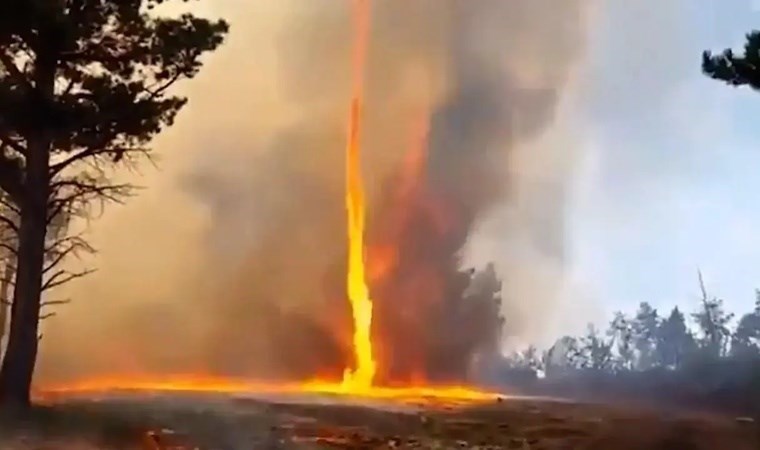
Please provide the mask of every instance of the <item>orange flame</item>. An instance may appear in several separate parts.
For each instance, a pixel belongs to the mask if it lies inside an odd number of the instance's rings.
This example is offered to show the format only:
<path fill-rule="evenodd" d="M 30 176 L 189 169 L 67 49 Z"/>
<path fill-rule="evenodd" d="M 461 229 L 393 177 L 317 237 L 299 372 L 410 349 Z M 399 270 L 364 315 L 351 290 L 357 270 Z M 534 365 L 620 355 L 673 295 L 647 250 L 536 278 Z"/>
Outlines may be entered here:
<path fill-rule="evenodd" d="M 429 126 L 429 107 L 415 130 L 415 143 L 403 163 L 393 200 L 395 206 L 383 229 L 385 237 L 368 249 L 365 242 L 365 214 L 366 206 L 361 167 L 361 131 L 364 94 L 364 75 L 369 37 L 370 15 L 370 0 L 355 0 L 355 35 L 353 61 L 353 87 L 350 111 L 346 152 L 346 196 L 348 247 L 347 293 L 352 313 L 354 366 L 345 369 L 342 382 L 327 381 L 319 379 L 302 382 L 264 382 L 201 374 L 165 374 L 160 376 L 136 373 L 97 377 L 55 385 L 45 385 L 35 391 L 38 400 L 54 401 L 60 397 L 65 398 L 70 395 L 117 391 L 154 392 L 204 392 L 219 393 L 348 394 L 360 398 L 371 398 L 419 402 L 484 401 L 502 398 L 497 394 L 461 385 L 432 385 L 427 382 L 424 370 L 414 371 L 404 385 L 390 384 L 379 375 L 381 385 L 375 384 L 378 365 L 375 358 L 372 337 L 373 303 L 367 281 L 381 281 L 398 263 L 398 242 L 409 220 L 424 174 Z M 447 217 L 433 205 L 424 212 L 432 216 L 445 229 Z"/>
<path fill-rule="evenodd" d="M 316 380 L 297 383 L 265 382 L 213 376 L 178 374 L 158 376 L 157 375 L 132 375 L 108 376 L 76 381 L 58 385 L 50 385 L 35 391 L 36 400 L 45 403 L 52 403 L 78 395 L 95 395 L 119 392 L 123 394 L 166 393 L 209 393 L 262 395 L 277 394 L 289 395 L 314 394 L 340 395 L 349 393 L 346 385 Z M 501 399 L 501 395 L 463 386 L 451 385 L 429 386 L 386 387 L 378 386 L 350 393 L 357 398 L 382 399 L 403 402 L 426 403 L 473 402 Z"/>
<path fill-rule="evenodd" d="M 356 0 L 356 14 L 355 21 L 356 31 L 353 67 L 354 84 L 349 121 L 348 142 L 346 152 L 346 200 L 348 231 L 348 259 L 347 294 L 351 305 L 353 321 L 353 348 L 355 359 L 355 367 L 344 371 L 343 387 L 352 391 L 369 389 L 372 385 L 376 369 L 371 338 L 372 313 L 373 307 L 366 278 L 364 257 L 365 251 L 364 239 L 365 231 L 365 199 L 361 169 L 361 117 L 364 92 L 363 82 L 369 33 L 370 0 Z"/>

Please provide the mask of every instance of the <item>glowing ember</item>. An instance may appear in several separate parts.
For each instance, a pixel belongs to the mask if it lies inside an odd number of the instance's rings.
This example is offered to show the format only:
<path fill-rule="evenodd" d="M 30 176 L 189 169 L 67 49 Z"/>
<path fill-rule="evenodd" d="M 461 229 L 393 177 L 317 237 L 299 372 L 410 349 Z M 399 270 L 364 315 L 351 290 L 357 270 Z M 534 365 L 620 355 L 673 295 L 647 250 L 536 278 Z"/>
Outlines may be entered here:
<path fill-rule="evenodd" d="M 357 0 L 355 49 L 354 50 L 354 86 L 349 123 L 349 133 L 346 154 L 346 201 L 348 228 L 348 259 L 347 294 L 351 305 L 353 321 L 353 348 L 355 359 L 355 369 L 346 369 L 341 388 L 352 391 L 361 391 L 371 388 L 376 370 L 376 366 L 373 356 L 371 337 L 372 311 L 373 306 L 366 280 L 364 259 L 365 203 L 361 170 L 361 117 L 363 98 L 363 75 L 366 57 L 369 23 L 369 0 Z"/>

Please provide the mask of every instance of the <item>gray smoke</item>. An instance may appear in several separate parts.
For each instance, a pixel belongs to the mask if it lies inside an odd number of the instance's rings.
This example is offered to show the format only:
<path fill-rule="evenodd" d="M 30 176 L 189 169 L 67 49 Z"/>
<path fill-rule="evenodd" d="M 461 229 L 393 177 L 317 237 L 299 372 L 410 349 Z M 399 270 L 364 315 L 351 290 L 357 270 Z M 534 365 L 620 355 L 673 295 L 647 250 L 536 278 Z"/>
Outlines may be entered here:
<path fill-rule="evenodd" d="M 56 342 L 46 345 L 48 377 L 117 370 L 176 372 L 199 370 L 272 377 L 301 377 L 342 365 L 349 330 L 339 274 L 345 248 L 343 197 L 343 156 L 350 87 L 351 15 L 348 2 L 289 0 L 266 6 L 220 0 L 215 11 L 233 21 L 232 42 L 208 62 L 208 71 L 188 91 L 192 102 L 179 124 L 160 146 L 183 148 L 166 156 L 170 167 L 153 186 L 153 194 L 104 220 L 112 234 L 119 228 L 129 231 L 137 246 L 100 237 L 102 272 L 71 290 L 79 302 L 48 327 Z M 521 281 L 546 272 L 553 281 L 561 276 L 563 246 L 563 204 L 573 158 L 565 149 L 536 147 L 532 143 L 551 127 L 559 104 L 583 55 L 590 0 L 383 0 L 374 3 L 364 144 L 368 192 L 376 205 L 386 195 L 387 182 L 411 147 L 420 115 L 432 118 L 427 175 L 431 188 L 460 210 L 461 227 L 446 245 L 457 251 L 468 242 L 475 260 L 495 258 L 507 289 L 506 315 L 514 333 L 539 327 L 557 292 L 534 290 L 547 284 L 542 274 L 527 286 Z M 477 247 L 494 238 L 511 243 L 504 254 L 494 255 Z M 97 320 L 83 318 L 97 301 L 110 306 Z M 86 364 L 62 364 L 81 350 L 93 355 Z M 115 347 L 132 362 L 113 365 Z M 533 258 L 512 264 L 525 247 Z M 159 234 L 149 225 L 161 220 L 169 224 Z M 153 286 L 144 279 L 164 274 Z M 117 339 L 100 339 L 107 334 L 123 336 Z M 510 282 L 522 289 L 510 292 Z"/>

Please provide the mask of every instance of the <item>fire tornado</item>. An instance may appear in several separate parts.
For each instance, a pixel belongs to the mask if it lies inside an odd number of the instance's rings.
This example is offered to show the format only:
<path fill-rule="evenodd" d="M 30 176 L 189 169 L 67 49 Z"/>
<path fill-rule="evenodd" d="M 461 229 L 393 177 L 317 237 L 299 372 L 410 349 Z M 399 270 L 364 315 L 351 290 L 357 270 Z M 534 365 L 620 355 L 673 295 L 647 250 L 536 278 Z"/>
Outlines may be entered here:
<path fill-rule="evenodd" d="M 351 307 L 353 322 L 353 333 L 354 369 L 345 369 L 342 386 L 351 391 L 365 390 L 371 387 L 376 369 L 372 346 L 371 335 L 372 314 L 373 306 L 367 283 L 364 257 L 365 253 L 365 197 L 361 169 L 361 129 L 364 88 L 364 74 L 369 34 L 370 0 L 355 0 L 355 34 L 353 64 L 353 89 L 349 121 L 348 139 L 346 151 L 346 199 L 348 242 L 347 294 Z"/>
<path fill-rule="evenodd" d="M 337 225 L 346 220 L 346 236 L 330 222 L 329 232 L 347 241 L 346 273 L 330 273 L 329 299 L 345 294 L 348 301 L 339 303 L 340 314 L 327 310 L 331 316 L 325 327 L 340 327 L 339 334 L 327 329 L 325 335 L 335 336 L 335 358 L 315 362 L 312 371 L 283 378 L 248 379 L 255 374 L 243 372 L 230 376 L 225 365 L 178 373 L 139 367 L 125 373 L 108 374 L 43 387 L 37 391 L 41 399 L 51 399 L 72 394 L 117 391 L 160 391 L 232 393 L 337 394 L 363 398 L 382 398 L 402 401 L 445 400 L 479 401 L 492 399 L 498 396 L 468 385 L 468 372 L 475 355 L 487 354 L 497 348 L 501 323 L 497 290 L 492 288 L 470 289 L 472 274 L 460 268 L 460 252 L 478 213 L 489 206 L 490 189 L 480 187 L 495 179 L 489 151 L 501 138 L 502 123 L 511 117 L 498 96 L 490 95 L 502 88 L 481 89 L 483 81 L 457 65 L 451 66 L 452 91 L 439 101 L 423 96 L 418 126 L 414 131 L 414 143 L 397 167 L 391 169 L 384 189 L 371 202 L 367 199 L 362 171 L 365 89 L 372 8 L 371 0 L 353 0 L 350 103 L 349 114 L 325 125 L 347 125 L 345 150 L 330 140 L 331 150 L 345 151 L 345 174 L 335 173 L 333 163 L 326 167 L 344 193 L 346 217 L 341 217 L 339 191 L 334 210 Z M 451 15 L 457 36 L 470 34 L 469 16 Z M 224 339 L 224 344 L 250 351 L 249 329 L 245 329 L 244 339 Z M 296 359 L 301 357 L 280 340 L 272 337 L 273 349 Z M 480 68 L 479 53 L 466 53 L 464 61 Z M 374 7 L 380 24 L 388 1 Z M 262 259 L 266 274 L 280 262 Z M 368 232 L 367 206 L 370 202 L 375 210 Z M 245 315 L 235 308 L 234 319 Z M 279 293 L 266 291 L 265 299 Z M 478 32 L 479 20 L 470 25 Z M 266 240 L 279 245 L 281 239 Z M 458 57 L 459 47 L 451 50 Z M 282 314 L 283 319 L 297 316 Z"/>

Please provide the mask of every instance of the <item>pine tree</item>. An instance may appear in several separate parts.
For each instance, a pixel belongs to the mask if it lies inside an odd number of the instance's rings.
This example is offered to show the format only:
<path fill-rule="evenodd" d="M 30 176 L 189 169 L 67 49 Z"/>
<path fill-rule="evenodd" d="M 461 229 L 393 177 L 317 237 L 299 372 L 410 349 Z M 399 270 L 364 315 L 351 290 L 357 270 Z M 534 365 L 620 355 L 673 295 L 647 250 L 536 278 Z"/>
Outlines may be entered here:
<path fill-rule="evenodd" d="M 581 351 L 583 355 L 583 367 L 597 371 L 607 371 L 611 369 L 613 365 L 612 342 L 604 338 L 599 332 L 595 326 L 589 324 L 587 328 L 587 333 L 581 340 Z"/>
<path fill-rule="evenodd" d="M 680 311 L 678 307 L 674 307 L 667 319 L 662 322 L 659 327 L 656 338 L 656 343 L 657 365 L 672 369 L 680 368 L 687 356 L 692 353 L 696 347 L 694 340 L 686 324 L 684 314 Z"/>
<path fill-rule="evenodd" d="M 195 77 L 201 67 L 201 56 L 219 47 L 229 27 L 224 21 L 211 21 L 188 14 L 173 18 L 160 17 L 149 10 L 167 0 L 2 0 L 0 8 L 0 186 L 19 219 L 3 221 L 16 232 L 16 273 L 7 348 L 0 373 L 0 405 L 29 406 L 31 384 L 38 347 L 38 329 L 43 291 L 83 275 L 54 269 L 58 262 L 79 248 L 77 240 L 67 241 L 72 245 L 59 250 L 59 257 L 46 262 L 48 235 L 52 223 L 68 218 L 89 216 L 93 204 L 123 200 L 132 193 L 131 186 L 112 182 L 110 170 L 119 165 L 136 164 L 141 157 L 150 157 L 152 139 L 166 127 L 172 125 L 179 110 L 186 104 L 186 99 L 168 93 L 178 80 Z"/>
<path fill-rule="evenodd" d="M 552 377 L 565 374 L 573 370 L 587 366 L 587 362 L 578 338 L 570 336 L 564 336 L 556 341 L 552 347 L 546 353 L 542 362 L 547 377 Z"/>
<path fill-rule="evenodd" d="M 731 334 L 728 325 L 733 318 L 733 313 L 727 313 L 724 309 L 722 300 L 718 298 L 709 296 L 705 287 L 701 272 L 698 274 L 701 293 L 700 309 L 692 315 L 700 330 L 701 337 L 698 341 L 699 346 L 705 356 L 712 358 L 718 358 L 723 356 L 727 353 L 729 341 Z"/>
<path fill-rule="evenodd" d="M 755 306 L 753 311 L 742 316 L 732 337 L 731 342 L 731 355 L 737 357 L 760 357 L 760 291 L 756 290 L 756 295 Z"/>
<path fill-rule="evenodd" d="M 635 362 L 634 333 L 632 321 L 621 312 L 616 312 L 612 321 L 608 332 L 614 343 L 617 356 L 617 367 L 621 370 L 633 370 Z"/>
<path fill-rule="evenodd" d="M 633 341 L 637 356 L 636 368 L 639 370 L 646 370 L 652 368 L 656 363 L 655 348 L 656 350 L 656 336 L 660 321 L 658 313 L 656 309 L 646 302 L 641 302 L 633 321 Z"/>
<path fill-rule="evenodd" d="M 727 49 L 719 54 L 714 55 L 709 51 L 703 52 L 702 65 L 702 69 L 705 74 L 712 78 L 726 83 L 733 86 L 748 86 L 756 90 L 760 90 L 760 31 L 753 31 L 747 34 L 742 56 L 738 56 L 734 54 L 733 50 Z"/>

